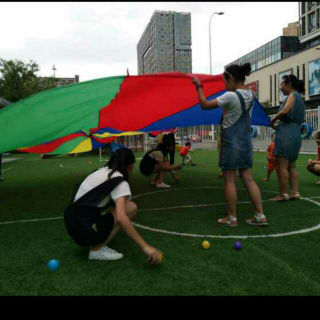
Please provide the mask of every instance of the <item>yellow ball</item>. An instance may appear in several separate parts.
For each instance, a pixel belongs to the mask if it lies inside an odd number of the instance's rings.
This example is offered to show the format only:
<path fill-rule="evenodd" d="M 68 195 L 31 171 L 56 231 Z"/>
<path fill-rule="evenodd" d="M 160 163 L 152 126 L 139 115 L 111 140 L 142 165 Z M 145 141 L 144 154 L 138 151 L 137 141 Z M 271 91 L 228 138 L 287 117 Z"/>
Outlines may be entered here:
<path fill-rule="evenodd" d="M 204 241 L 202 242 L 202 246 L 204 249 L 208 249 L 210 247 L 210 243 L 208 241 Z"/>
<path fill-rule="evenodd" d="M 160 255 L 159 260 L 158 258 L 155 262 L 156 265 L 159 265 L 162 261 L 164 256 L 163 252 L 160 251 Z"/>

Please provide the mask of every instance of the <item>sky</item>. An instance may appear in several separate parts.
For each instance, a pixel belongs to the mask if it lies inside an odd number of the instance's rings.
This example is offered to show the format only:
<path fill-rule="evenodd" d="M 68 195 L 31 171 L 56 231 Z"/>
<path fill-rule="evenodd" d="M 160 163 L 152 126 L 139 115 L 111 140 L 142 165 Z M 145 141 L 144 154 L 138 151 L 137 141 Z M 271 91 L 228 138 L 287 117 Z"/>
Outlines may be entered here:
<path fill-rule="evenodd" d="M 155 10 L 186 12 L 191 12 L 192 42 L 192 73 L 210 74 L 209 39 L 209 21 L 212 13 L 223 11 L 224 15 L 214 15 L 211 24 L 212 60 L 212 74 L 219 74 L 223 72 L 224 66 L 251 51 L 282 35 L 283 30 L 289 23 L 298 21 L 298 2 L 0 2 L 1 21 L 0 34 L 0 58 L 7 59 L 18 59 L 27 62 L 31 60 L 36 61 L 40 67 L 39 76 L 53 76 L 52 66 L 56 67 L 56 77 L 73 77 L 79 74 L 81 82 L 104 77 L 125 75 L 128 67 L 130 75 L 137 75 L 137 43 L 150 20 Z"/>

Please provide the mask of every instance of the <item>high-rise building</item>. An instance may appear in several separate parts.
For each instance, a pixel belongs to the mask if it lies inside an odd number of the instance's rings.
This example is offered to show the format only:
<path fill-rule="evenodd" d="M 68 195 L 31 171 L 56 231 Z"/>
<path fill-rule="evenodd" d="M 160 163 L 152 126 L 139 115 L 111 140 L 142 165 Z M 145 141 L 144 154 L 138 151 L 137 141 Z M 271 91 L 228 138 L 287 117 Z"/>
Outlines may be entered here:
<path fill-rule="evenodd" d="M 155 11 L 151 19 L 143 33 L 137 45 L 138 67 L 138 74 L 159 73 L 163 72 L 178 71 L 188 73 L 192 73 L 192 60 L 191 37 L 191 13 L 185 13 L 169 11 Z"/>
<path fill-rule="evenodd" d="M 300 35 L 300 42 L 307 47 L 312 47 L 316 45 L 320 44 L 320 2 L 299 2 L 299 13 Z"/>

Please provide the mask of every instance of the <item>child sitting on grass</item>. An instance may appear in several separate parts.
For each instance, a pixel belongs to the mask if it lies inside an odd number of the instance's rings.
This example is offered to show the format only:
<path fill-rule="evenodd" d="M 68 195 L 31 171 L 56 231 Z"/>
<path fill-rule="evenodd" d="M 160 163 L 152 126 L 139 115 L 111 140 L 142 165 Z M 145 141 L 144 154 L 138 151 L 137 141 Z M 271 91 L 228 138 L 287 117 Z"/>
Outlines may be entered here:
<path fill-rule="evenodd" d="M 191 143 L 189 142 L 187 142 L 180 152 L 181 158 L 182 156 L 182 165 L 184 165 L 184 162 L 186 158 L 187 158 L 192 166 L 196 166 L 196 164 L 192 163 L 191 157 L 192 156 L 187 153 L 191 152 L 190 153 L 194 152 L 190 150 L 191 148 Z"/>
<path fill-rule="evenodd" d="M 264 178 L 263 181 L 269 181 L 271 174 L 274 170 L 277 170 L 276 162 L 276 158 L 274 154 L 274 150 L 275 142 L 274 144 L 275 138 L 275 133 L 273 133 L 271 139 L 272 137 L 272 140 L 268 147 L 266 154 L 268 160 L 267 171 L 267 178 Z"/>
<path fill-rule="evenodd" d="M 315 142 L 317 143 L 318 149 L 318 154 L 316 160 L 309 159 L 308 162 L 307 166 L 307 170 L 311 173 L 317 176 L 320 176 L 320 131 L 318 131 L 315 135 Z M 320 181 L 319 181 L 315 184 L 320 185 Z"/>

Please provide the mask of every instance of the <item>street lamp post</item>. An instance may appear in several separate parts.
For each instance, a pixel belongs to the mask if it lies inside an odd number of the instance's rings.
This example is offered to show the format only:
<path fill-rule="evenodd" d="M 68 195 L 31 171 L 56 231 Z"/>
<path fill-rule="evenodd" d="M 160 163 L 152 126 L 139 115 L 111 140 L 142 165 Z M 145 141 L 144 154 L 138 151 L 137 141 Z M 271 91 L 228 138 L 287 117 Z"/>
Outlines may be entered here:
<path fill-rule="evenodd" d="M 209 49 L 210 65 L 210 73 L 212 76 L 212 67 L 211 50 L 211 22 L 213 15 L 218 14 L 218 15 L 222 15 L 225 13 L 223 12 L 216 12 L 211 15 L 209 25 Z M 212 141 L 214 141 L 214 125 L 211 126 L 212 137 Z M 221 126 L 217 125 L 217 133 L 219 136 L 219 127 Z"/>
<path fill-rule="evenodd" d="M 55 66 L 54 64 L 52 69 L 54 72 L 54 87 L 55 85 L 55 72 L 57 69 L 56 70 Z"/>
<path fill-rule="evenodd" d="M 210 54 L 209 52 L 210 58 L 210 73 L 212 76 L 212 67 L 211 52 L 211 22 L 213 15 L 218 14 L 218 15 L 222 15 L 225 13 L 223 12 L 216 12 L 212 14 L 210 19 L 209 26 L 209 50 Z"/>

